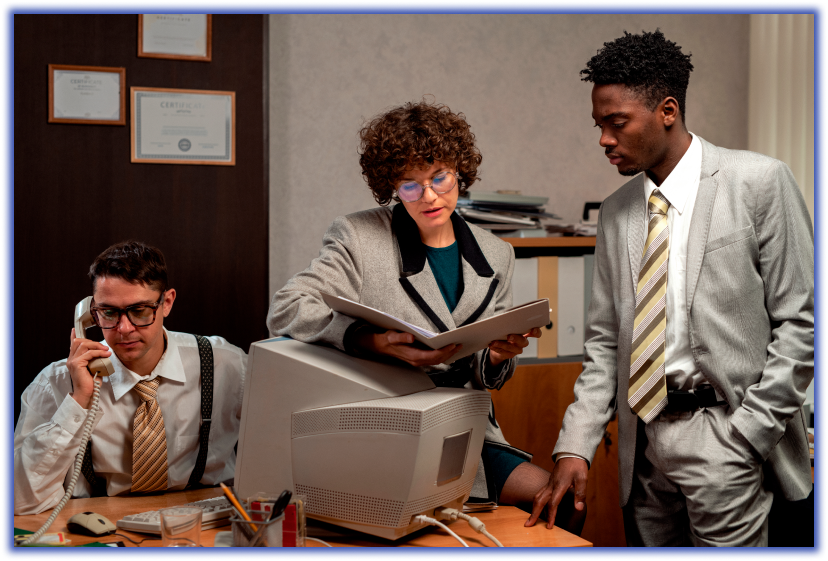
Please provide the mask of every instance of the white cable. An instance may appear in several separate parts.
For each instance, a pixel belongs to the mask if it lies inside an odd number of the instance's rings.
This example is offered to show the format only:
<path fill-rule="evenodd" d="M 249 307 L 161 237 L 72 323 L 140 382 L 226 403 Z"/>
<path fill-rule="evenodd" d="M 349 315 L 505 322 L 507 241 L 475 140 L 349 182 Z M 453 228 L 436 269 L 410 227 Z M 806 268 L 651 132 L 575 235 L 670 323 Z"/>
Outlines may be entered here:
<path fill-rule="evenodd" d="M 465 547 L 469 547 L 467 543 L 462 540 L 461 538 L 445 525 L 437 520 L 433 518 L 428 517 L 424 515 L 419 515 L 414 517 L 413 521 L 416 522 L 425 523 L 438 526 L 442 528 L 461 543 Z"/>
<path fill-rule="evenodd" d="M 328 547 L 334 547 L 332 546 L 326 542 L 318 538 L 310 537 L 305 537 L 306 541 L 309 540 L 315 541 L 323 544 Z"/>
<path fill-rule="evenodd" d="M 26 545 L 37 542 L 49 528 L 73 494 L 74 488 L 81 471 L 81 468 L 88 441 L 91 435 L 93 423 L 98 411 L 101 382 L 96 373 L 93 378 L 93 383 L 94 387 L 86 419 L 83 428 L 82 436 L 78 452 L 75 459 L 74 469 L 65 493 L 63 497 L 54 509 L 51 515 L 40 529 L 25 540 L 19 545 Z"/>
<path fill-rule="evenodd" d="M 459 518 L 467 521 L 472 528 L 477 532 L 482 534 L 494 543 L 498 547 L 504 547 L 501 542 L 487 531 L 484 523 L 477 518 L 468 515 L 456 509 L 450 508 L 445 508 L 435 511 L 435 515 L 442 519 L 451 520 L 456 520 Z"/>

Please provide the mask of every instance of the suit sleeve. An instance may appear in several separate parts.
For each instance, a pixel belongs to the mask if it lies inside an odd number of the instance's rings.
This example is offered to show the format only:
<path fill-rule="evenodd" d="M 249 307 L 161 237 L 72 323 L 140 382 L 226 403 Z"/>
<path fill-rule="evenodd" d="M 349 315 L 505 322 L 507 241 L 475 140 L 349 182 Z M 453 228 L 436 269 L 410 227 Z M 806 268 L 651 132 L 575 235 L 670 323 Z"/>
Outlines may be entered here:
<path fill-rule="evenodd" d="M 759 246 L 759 267 L 764 286 L 765 304 L 772 329 L 770 343 L 767 348 L 767 360 L 759 382 L 748 387 L 740 407 L 735 410 L 731 418 L 731 425 L 749 442 L 762 458 L 767 458 L 784 433 L 788 421 L 803 405 L 806 390 L 814 376 L 814 269 L 813 232 L 809 213 L 790 169 L 781 162 L 774 162 L 756 191 L 755 212 L 755 231 Z"/>
<path fill-rule="evenodd" d="M 292 277 L 285 286 L 273 295 L 267 318 L 267 325 L 272 336 L 286 335 L 303 342 L 329 344 L 343 351 L 346 332 L 356 320 L 331 310 L 321 298 L 320 292 L 358 301 L 362 285 L 362 266 L 358 234 L 347 217 L 338 217 L 325 234 L 319 256 L 313 260 L 308 268 Z"/>
<path fill-rule="evenodd" d="M 616 408 L 617 374 L 617 344 L 619 333 L 619 319 L 613 295 L 613 284 L 608 242 L 604 233 L 603 220 L 604 210 L 603 206 L 599 214 L 592 291 L 585 336 L 583 371 L 574 385 L 574 402 L 567 408 L 557 442 L 553 451 L 553 458 L 560 453 L 580 456 L 590 463 Z"/>

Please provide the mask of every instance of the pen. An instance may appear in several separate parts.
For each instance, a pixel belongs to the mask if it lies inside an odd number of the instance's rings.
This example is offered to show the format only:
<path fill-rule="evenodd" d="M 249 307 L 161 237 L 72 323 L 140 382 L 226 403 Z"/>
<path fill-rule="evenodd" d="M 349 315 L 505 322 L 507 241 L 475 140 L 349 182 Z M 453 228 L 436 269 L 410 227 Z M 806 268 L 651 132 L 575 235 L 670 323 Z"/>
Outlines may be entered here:
<path fill-rule="evenodd" d="M 272 507 L 271 514 L 268 521 L 276 519 L 284 511 L 292 496 L 291 490 L 284 490 L 275 502 Z"/>
<path fill-rule="evenodd" d="M 252 522 L 250 517 L 245 510 L 238 501 L 232 492 L 224 483 L 220 483 L 220 486 L 231 503 L 239 512 L 246 521 Z M 259 531 L 256 525 L 251 523 L 250 526 L 254 532 Z"/>

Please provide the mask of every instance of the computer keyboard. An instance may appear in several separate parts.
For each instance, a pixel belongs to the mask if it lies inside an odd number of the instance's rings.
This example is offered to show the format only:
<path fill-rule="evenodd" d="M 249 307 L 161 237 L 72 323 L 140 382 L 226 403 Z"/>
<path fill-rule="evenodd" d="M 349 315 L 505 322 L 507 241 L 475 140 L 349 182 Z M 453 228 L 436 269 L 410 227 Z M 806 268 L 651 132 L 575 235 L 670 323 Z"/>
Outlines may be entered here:
<path fill-rule="evenodd" d="M 198 507 L 202 509 L 202 530 L 228 525 L 233 512 L 232 506 L 226 497 L 222 496 L 176 506 Z M 117 521 L 116 526 L 122 529 L 135 532 L 161 534 L 159 514 L 158 510 L 128 515 Z"/>

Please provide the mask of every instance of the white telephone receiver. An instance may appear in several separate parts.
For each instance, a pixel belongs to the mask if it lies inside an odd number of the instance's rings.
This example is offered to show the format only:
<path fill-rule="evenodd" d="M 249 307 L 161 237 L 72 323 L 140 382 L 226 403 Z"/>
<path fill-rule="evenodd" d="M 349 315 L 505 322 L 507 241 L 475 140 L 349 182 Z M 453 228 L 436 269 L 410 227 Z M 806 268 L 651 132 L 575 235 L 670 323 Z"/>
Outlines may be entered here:
<path fill-rule="evenodd" d="M 75 336 L 79 338 L 86 338 L 85 332 L 88 327 L 94 325 L 94 323 L 90 309 L 92 300 L 92 296 L 88 296 L 81 301 L 76 305 L 74 317 L 75 327 Z M 108 376 L 114 373 L 114 368 L 109 358 L 99 358 L 91 361 L 87 367 L 93 375 L 99 375 L 102 377 Z"/>

